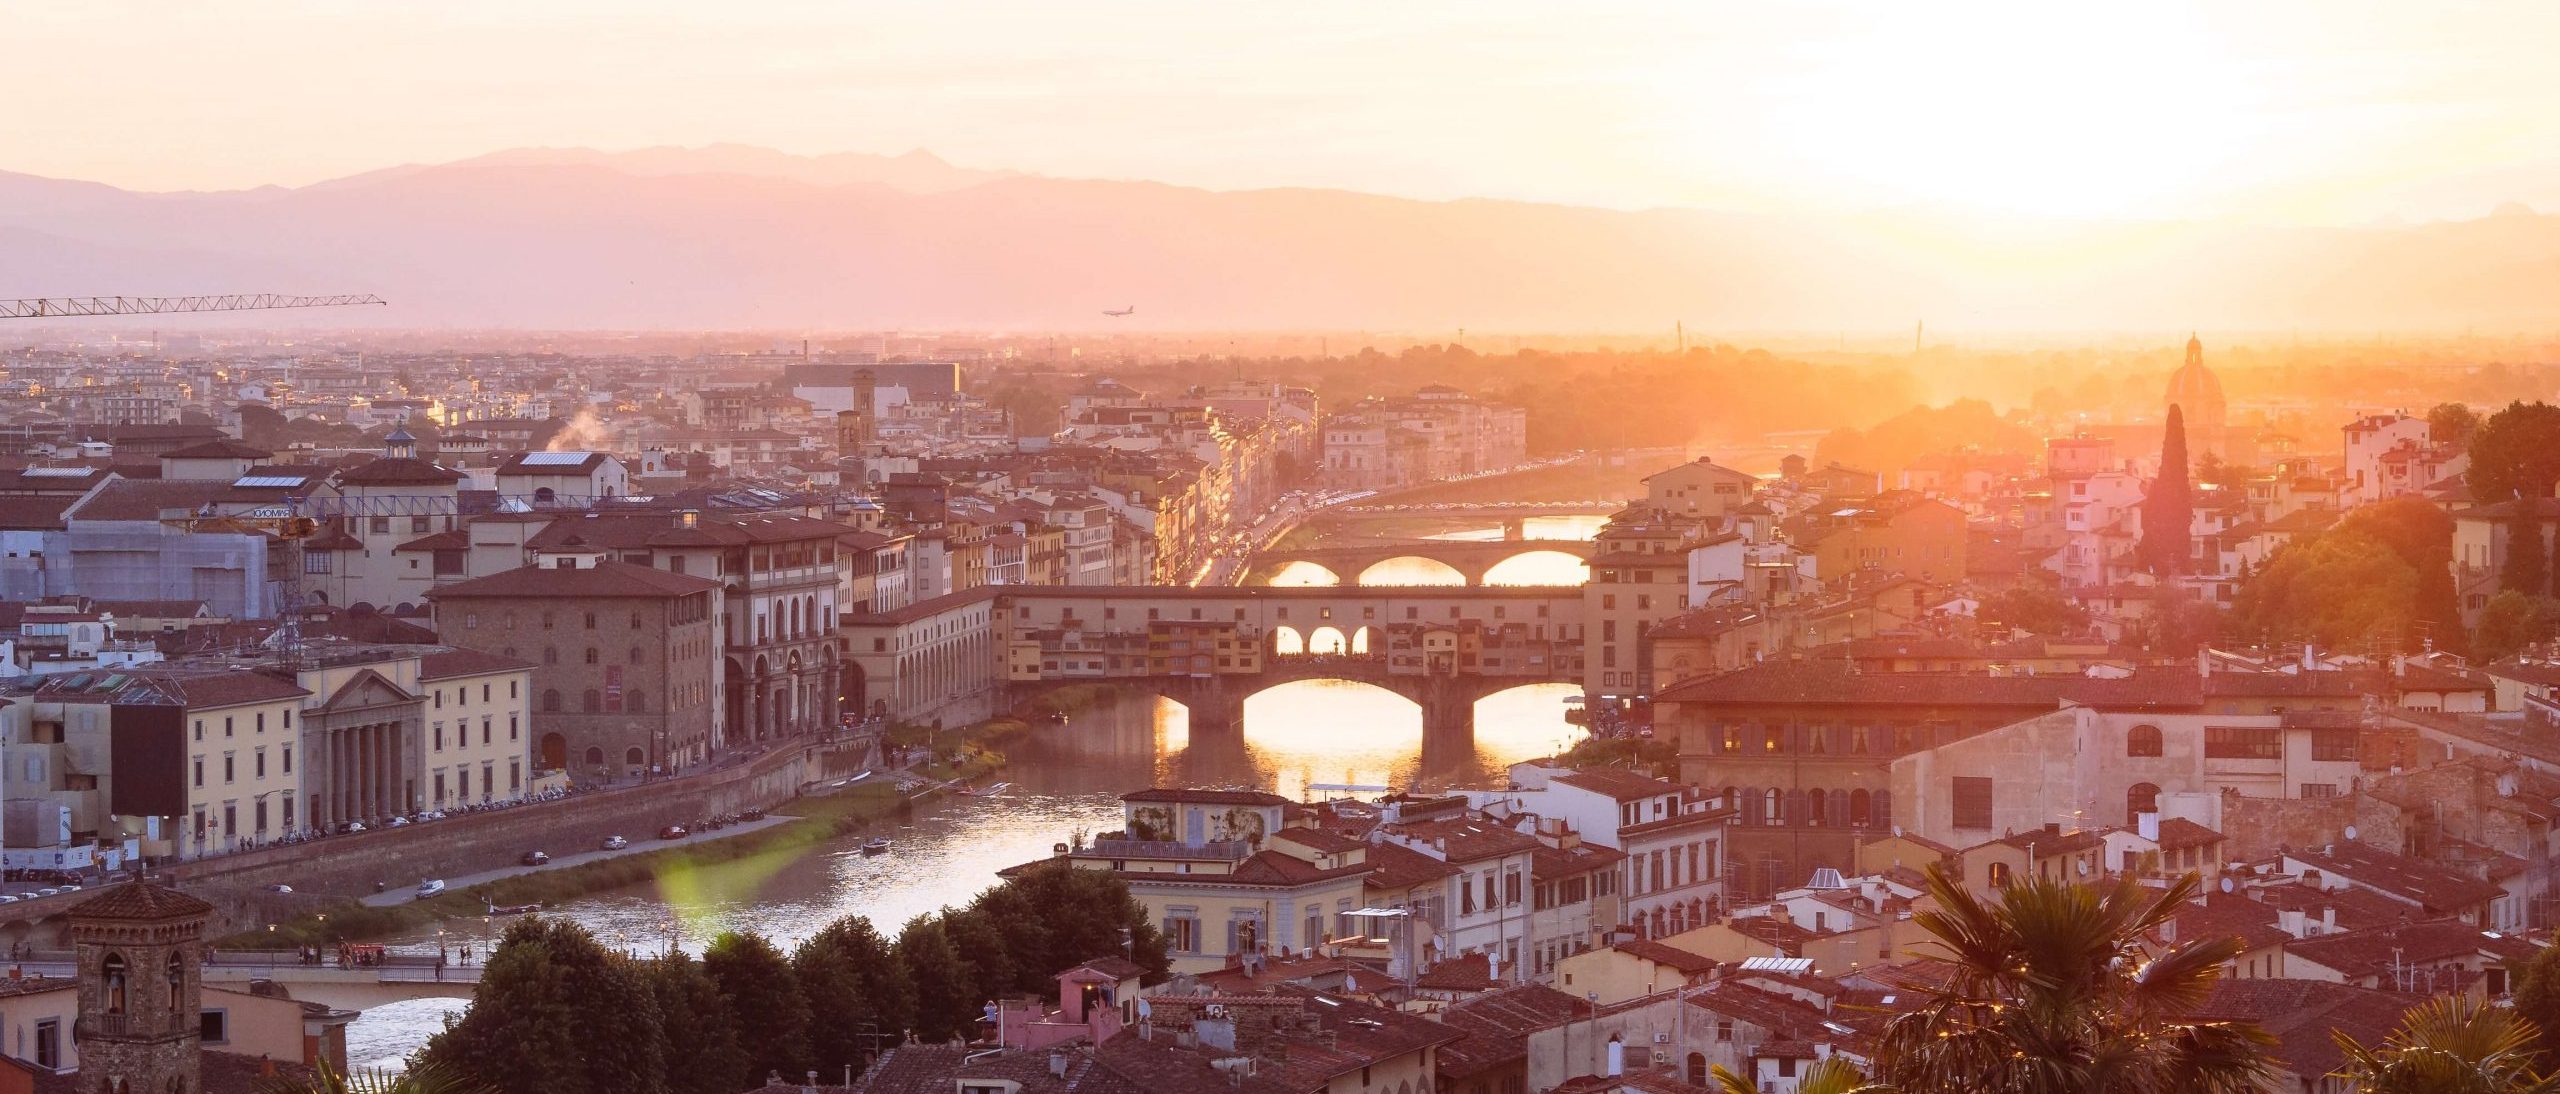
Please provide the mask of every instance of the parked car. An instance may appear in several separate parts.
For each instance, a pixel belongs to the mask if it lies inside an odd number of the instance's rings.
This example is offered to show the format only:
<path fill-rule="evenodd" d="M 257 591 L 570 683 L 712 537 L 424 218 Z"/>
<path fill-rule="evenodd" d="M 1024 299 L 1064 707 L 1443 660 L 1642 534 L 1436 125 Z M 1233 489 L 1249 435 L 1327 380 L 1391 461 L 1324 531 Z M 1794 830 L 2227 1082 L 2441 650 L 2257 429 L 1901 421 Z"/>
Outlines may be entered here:
<path fill-rule="evenodd" d="M 446 883 L 440 879 L 429 879 L 421 882 L 417 888 L 415 895 L 419 898 L 431 897 L 442 893 L 446 888 Z"/>
<path fill-rule="evenodd" d="M 684 838 L 690 834 L 688 829 L 681 825 L 669 825 L 661 830 L 658 834 L 658 838 L 665 840 L 675 840 Z"/>
<path fill-rule="evenodd" d="M 538 850 L 529 850 L 520 857 L 520 864 L 527 866 L 540 866 L 549 863 L 550 857 L 545 852 Z"/>
<path fill-rule="evenodd" d="M 0 895 L 0 904 L 8 904 L 17 902 L 22 898 L 14 895 Z"/>
<path fill-rule="evenodd" d="M 289 884 L 279 883 L 271 883 L 262 887 L 267 892 L 277 894 L 291 894 L 295 891 Z"/>
<path fill-rule="evenodd" d="M 618 835 L 610 835 L 601 842 L 601 849 L 610 851 L 624 849 L 629 846 L 629 842 L 625 837 Z"/>

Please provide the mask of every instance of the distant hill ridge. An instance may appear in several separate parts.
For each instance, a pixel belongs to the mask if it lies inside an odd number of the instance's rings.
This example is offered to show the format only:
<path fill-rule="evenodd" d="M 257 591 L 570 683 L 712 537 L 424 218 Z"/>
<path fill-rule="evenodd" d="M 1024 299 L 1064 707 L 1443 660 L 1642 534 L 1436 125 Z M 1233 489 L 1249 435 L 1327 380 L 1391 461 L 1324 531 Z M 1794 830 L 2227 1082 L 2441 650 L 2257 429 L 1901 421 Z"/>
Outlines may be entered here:
<path fill-rule="evenodd" d="M 1100 308 L 1137 302 L 1136 329 L 1631 330 L 1688 322 L 1692 332 L 1880 330 L 1927 318 L 1933 331 L 2235 328 L 2370 331 L 2544 328 L 2560 320 L 2560 219 L 2511 208 L 2477 221 L 2342 228 L 1741 215 L 1694 210 L 1620 211 L 1486 199 L 1434 202 L 1324 189 L 1213 191 L 1142 181 L 1073 180 L 955 167 L 930 154 L 797 156 L 740 145 L 611 152 L 520 148 L 453 163 L 390 168 L 298 188 L 162 194 L 0 172 L 0 296 L 228 291 L 375 291 L 396 306 L 330 320 L 386 326 L 508 326 L 553 328 L 1106 327 Z"/>

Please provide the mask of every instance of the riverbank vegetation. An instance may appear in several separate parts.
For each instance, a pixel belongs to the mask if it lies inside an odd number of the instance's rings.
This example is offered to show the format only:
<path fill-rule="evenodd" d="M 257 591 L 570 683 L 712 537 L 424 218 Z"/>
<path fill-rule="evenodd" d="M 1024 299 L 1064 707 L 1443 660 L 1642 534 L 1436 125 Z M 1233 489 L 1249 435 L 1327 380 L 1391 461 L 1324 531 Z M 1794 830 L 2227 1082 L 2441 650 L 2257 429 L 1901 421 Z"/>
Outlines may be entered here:
<path fill-rule="evenodd" d="M 724 1094 L 756 1087 L 770 1073 L 835 1077 L 860 1072 L 876 1052 L 913 1036 L 932 1043 L 974 1033 L 983 1001 L 1017 993 L 1053 996 L 1055 974 L 1097 957 L 1127 957 L 1159 981 L 1169 966 L 1161 938 L 1123 884 L 1107 873 L 1042 864 L 984 891 L 968 905 L 911 920 L 893 940 L 860 915 L 839 920 L 788 952 L 756 933 L 725 933 L 697 960 L 679 951 L 648 959 L 611 952 L 575 923 L 535 916 L 514 923 L 490 958 L 472 1007 L 421 1050 L 418 1063 L 456 1072 L 498 1094 Z"/>

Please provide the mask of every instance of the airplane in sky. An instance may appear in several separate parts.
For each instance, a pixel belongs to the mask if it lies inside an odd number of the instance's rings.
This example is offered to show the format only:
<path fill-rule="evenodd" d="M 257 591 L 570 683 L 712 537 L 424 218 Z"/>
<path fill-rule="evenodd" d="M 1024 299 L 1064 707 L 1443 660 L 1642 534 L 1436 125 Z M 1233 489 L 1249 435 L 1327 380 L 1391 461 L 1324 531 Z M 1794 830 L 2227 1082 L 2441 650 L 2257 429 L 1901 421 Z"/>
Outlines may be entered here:
<path fill-rule="evenodd" d="M 1109 317 L 1127 317 L 1134 314 L 1136 310 L 1135 305 L 1130 305 L 1121 309 L 1115 310 L 1105 310 L 1101 313 Z"/>

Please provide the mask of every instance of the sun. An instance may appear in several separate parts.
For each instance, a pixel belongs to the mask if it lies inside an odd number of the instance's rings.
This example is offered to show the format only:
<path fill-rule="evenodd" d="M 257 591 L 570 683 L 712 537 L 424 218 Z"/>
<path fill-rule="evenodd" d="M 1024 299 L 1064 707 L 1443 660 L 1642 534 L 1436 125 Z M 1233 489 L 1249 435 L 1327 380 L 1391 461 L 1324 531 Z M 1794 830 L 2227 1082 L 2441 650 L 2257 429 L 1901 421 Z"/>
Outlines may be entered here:
<path fill-rule="evenodd" d="M 1837 199 L 1869 207 L 1919 207 L 1964 213 L 2090 217 L 2211 216 L 2229 196 L 2233 163 L 2248 153 L 2263 123 L 2246 67 L 2231 63 L 2218 35 L 2177 9 L 2068 5 L 1949 5 L 1863 7 L 1855 25 L 1796 46 L 1757 109 L 1780 162 L 1769 166 Z"/>

